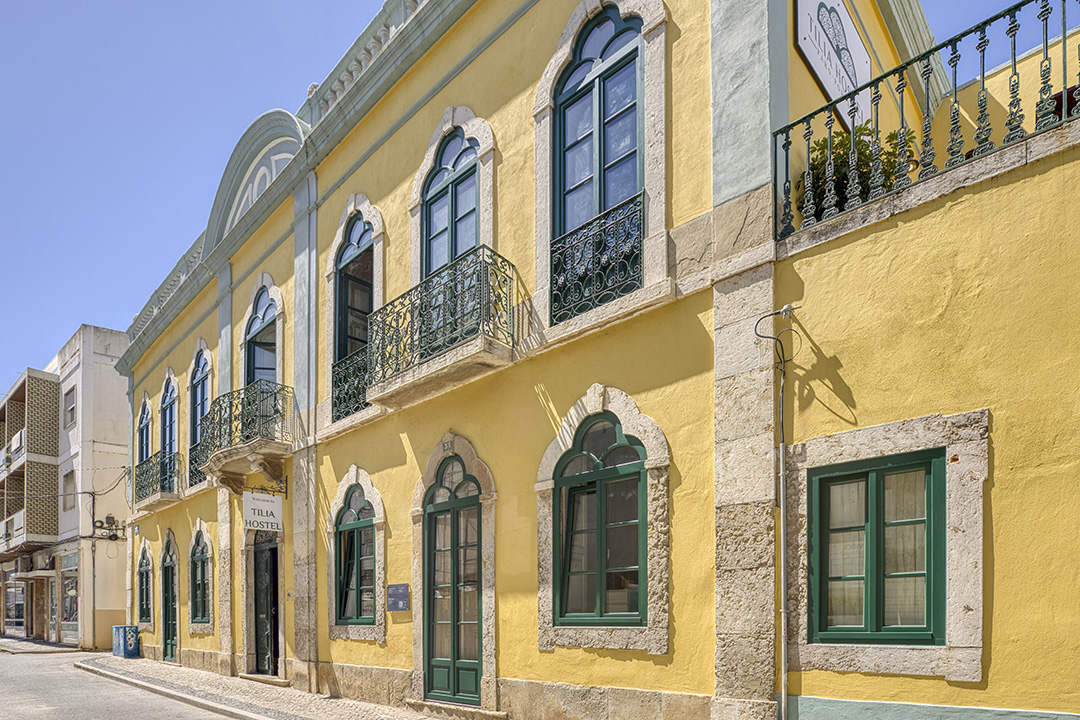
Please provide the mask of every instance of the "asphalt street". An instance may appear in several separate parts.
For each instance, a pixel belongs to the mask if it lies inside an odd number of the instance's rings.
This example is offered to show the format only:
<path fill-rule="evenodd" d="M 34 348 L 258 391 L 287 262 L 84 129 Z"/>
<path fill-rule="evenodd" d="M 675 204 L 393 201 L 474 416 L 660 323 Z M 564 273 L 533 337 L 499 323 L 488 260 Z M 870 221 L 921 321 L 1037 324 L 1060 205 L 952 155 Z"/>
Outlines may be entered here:
<path fill-rule="evenodd" d="M 0 720 L 121 720 L 147 718 L 158 720 L 220 720 L 221 716 L 121 683 L 73 668 L 73 663 L 96 656 L 90 653 L 22 654 L 0 653 Z"/>

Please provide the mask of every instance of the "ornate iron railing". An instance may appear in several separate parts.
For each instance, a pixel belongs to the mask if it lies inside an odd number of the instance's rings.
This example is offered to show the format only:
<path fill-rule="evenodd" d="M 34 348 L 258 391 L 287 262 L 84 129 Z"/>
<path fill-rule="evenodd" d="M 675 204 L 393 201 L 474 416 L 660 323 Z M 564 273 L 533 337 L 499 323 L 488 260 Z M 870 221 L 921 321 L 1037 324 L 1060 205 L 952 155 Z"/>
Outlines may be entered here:
<path fill-rule="evenodd" d="M 553 325 L 567 320 L 643 287 L 643 193 L 639 193 L 589 221 L 571 232 L 553 241 L 551 248 L 550 283 L 551 321 Z"/>
<path fill-rule="evenodd" d="M 205 453 L 206 458 L 221 450 L 258 439 L 293 442 L 293 388 L 265 380 L 258 380 L 244 388 L 215 398 L 200 424 L 201 434 L 200 451 Z"/>
<path fill-rule="evenodd" d="M 477 246 L 427 278 L 418 285 L 375 311 L 370 317 L 371 340 L 370 376 L 372 383 L 385 380 L 440 354 L 478 335 L 484 335 L 509 347 L 514 346 L 514 288 L 516 271 L 514 265 L 487 246 Z"/>
<path fill-rule="evenodd" d="M 1067 0 L 1021 0 L 1000 12 L 774 132 L 774 182 L 780 190 L 775 213 L 775 226 L 778 239 L 958 166 L 970 160 L 1080 116 L 1080 83 L 1070 87 L 1067 57 Z M 1016 44 L 1022 10 L 1036 4 L 1042 39 L 1037 93 L 1033 99 L 1034 118 L 1026 118 L 1021 100 L 1021 81 Z M 991 103 L 987 87 L 986 50 L 1002 29 L 1009 45 L 1008 103 Z M 962 47 L 979 55 L 979 72 L 972 107 L 961 113 L 960 96 L 969 87 L 957 83 Z M 897 107 L 897 127 L 891 133 L 883 125 L 881 99 L 891 94 Z M 1060 19 L 1060 58 L 1057 69 L 1050 48 L 1055 12 Z M 935 110 L 948 106 L 947 128 L 939 122 L 941 147 L 935 148 Z M 931 86 L 938 82 L 946 91 L 942 102 L 932 94 Z M 801 135 L 806 145 L 792 152 L 793 136 Z M 909 125 L 909 114 L 918 117 L 919 131 Z M 937 163 L 940 151 L 945 152 L 944 164 Z M 1057 71 L 1060 84 L 1056 89 L 1052 81 Z M 997 115 L 999 126 L 994 128 L 991 115 Z M 965 150 L 965 134 L 970 134 L 970 143 Z M 797 178 L 793 194 L 792 177 Z M 838 118 L 844 127 L 836 128 Z"/>
<path fill-rule="evenodd" d="M 159 493 L 176 493 L 177 479 L 180 469 L 182 458 L 179 452 L 165 453 L 160 451 L 135 466 L 135 501 L 141 501 Z"/>
<path fill-rule="evenodd" d="M 188 487 L 194 487 L 202 483 L 206 480 L 205 474 L 199 469 L 206 461 L 208 456 L 205 443 L 201 442 L 190 445 L 188 456 Z"/>
<path fill-rule="evenodd" d="M 370 344 L 365 346 L 333 364 L 332 371 L 332 420 L 336 422 L 369 406 L 366 397 L 368 388 L 371 383 L 371 365 Z"/>

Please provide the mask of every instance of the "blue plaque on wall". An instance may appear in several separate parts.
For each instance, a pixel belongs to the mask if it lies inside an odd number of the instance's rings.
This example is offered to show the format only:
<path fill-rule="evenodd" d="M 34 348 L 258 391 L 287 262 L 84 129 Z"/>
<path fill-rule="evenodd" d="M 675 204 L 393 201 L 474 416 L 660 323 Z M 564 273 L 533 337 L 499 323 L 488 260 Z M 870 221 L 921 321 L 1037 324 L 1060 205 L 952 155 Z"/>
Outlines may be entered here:
<path fill-rule="evenodd" d="M 387 586 L 387 610 L 391 612 L 406 611 L 410 611 L 410 603 L 409 584 L 392 584 Z"/>

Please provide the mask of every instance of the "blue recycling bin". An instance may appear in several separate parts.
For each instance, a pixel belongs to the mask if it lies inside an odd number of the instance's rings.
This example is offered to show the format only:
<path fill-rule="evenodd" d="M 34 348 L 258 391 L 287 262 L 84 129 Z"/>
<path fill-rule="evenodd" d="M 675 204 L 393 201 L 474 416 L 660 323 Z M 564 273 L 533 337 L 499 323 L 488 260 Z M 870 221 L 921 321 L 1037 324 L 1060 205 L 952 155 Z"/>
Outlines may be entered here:
<path fill-rule="evenodd" d="M 126 658 L 134 658 L 139 656 L 139 644 L 138 627 L 134 625 L 118 625 L 113 627 L 113 655 Z"/>

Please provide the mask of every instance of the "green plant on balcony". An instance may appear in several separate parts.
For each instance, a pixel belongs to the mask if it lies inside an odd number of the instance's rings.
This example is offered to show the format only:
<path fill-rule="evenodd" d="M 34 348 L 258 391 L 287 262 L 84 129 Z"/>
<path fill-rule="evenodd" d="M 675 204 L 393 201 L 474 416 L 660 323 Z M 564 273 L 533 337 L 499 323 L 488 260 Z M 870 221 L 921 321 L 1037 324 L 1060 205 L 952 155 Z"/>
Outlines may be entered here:
<path fill-rule="evenodd" d="M 860 199 L 865 202 L 868 198 L 872 184 L 873 162 L 873 131 L 870 120 L 854 127 L 855 148 L 857 153 L 856 169 L 860 192 Z M 837 201 L 837 209 L 844 209 L 847 199 L 852 133 L 841 132 L 833 134 L 832 145 L 833 177 L 833 188 Z M 822 220 L 825 211 L 826 177 L 826 166 L 829 155 L 828 137 L 823 137 L 812 143 L 809 163 L 816 220 Z M 880 150 L 882 185 L 886 193 L 892 189 L 899 150 L 898 131 L 887 134 Z M 804 206 L 805 192 L 805 175 L 796 177 L 794 199 L 795 207 L 801 210 Z M 909 158 L 916 158 L 913 142 L 909 136 L 907 141 Z"/>

